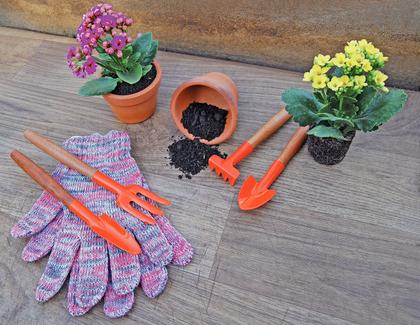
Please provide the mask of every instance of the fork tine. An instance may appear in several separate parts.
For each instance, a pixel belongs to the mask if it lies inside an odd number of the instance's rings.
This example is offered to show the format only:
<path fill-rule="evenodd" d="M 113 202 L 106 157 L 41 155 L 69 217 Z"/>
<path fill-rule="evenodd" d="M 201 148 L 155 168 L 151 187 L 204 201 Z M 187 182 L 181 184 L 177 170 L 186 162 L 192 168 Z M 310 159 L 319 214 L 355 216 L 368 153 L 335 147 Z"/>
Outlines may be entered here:
<path fill-rule="evenodd" d="M 142 199 L 136 195 L 132 195 L 135 196 L 130 198 L 132 202 L 136 203 L 138 205 L 154 214 L 159 215 L 163 215 L 163 211 L 159 208 L 150 203 L 145 200 Z"/>
<path fill-rule="evenodd" d="M 134 194 L 140 194 L 154 201 L 164 205 L 171 205 L 171 201 L 159 196 L 153 192 L 143 187 L 139 186 L 135 188 L 136 193 Z M 155 214 L 160 214 L 158 213 L 157 213 Z"/>
<path fill-rule="evenodd" d="M 120 207 L 126 211 L 133 216 L 142 221 L 145 223 L 154 225 L 156 222 L 154 219 L 146 215 L 137 209 L 136 209 L 128 202 L 118 202 Z"/>

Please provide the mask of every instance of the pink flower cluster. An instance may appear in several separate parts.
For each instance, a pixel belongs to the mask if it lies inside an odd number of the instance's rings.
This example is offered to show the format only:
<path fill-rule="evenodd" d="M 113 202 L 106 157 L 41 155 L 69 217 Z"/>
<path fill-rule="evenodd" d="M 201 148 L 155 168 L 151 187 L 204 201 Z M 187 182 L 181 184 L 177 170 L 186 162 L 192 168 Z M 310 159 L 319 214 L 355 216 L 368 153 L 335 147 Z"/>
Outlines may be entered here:
<path fill-rule="evenodd" d="M 75 75 L 82 78 L 94 73 L 96 70 L 97 64 L 92 55 L 95 49 L 100 48 L 110 56 L 114 55 L 118 58 L 122 58 L 123 54 L 122 50 L 128 44 L 132 42 L 131 38 L 127 36 L 127 28 L 132 25 L 133 20 L 120 12 L 113 12 L 111 4 L 104 4 L 100 3 L 89 10 L 83 17 L 82 22 L 78 28 L 76 38 L 80 47 L 70 47 L 67 54 L 67 61 L 68 65 Z"/>

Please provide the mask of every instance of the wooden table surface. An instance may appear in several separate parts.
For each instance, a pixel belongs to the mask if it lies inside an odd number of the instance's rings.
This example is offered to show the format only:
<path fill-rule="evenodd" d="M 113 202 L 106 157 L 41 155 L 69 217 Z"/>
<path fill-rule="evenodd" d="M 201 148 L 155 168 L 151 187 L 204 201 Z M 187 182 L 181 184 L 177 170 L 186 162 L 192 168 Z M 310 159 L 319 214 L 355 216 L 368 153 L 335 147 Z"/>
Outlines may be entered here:
<path fill-rule="evenodd" d="M 0 323 L 5 324 L 27 324 L 100 323 L 131 324 L 420 324 L 420 318 L 420 93 L 410 91 L 406 108 L 376 133 L 357 135 L 345 160 L 337 166 L 318 165 L 304 147 L 273 186 L 278 192 L 277 196 L 262 208 L 251 212 L 240 211 L 237 205 L 237 192 L 246 175 L 261 176 L 297 126 L 291 121 L 240 165 L 241 175 L 237 186 L 232 188 L 206 170 L 189 180 L 176 178 L 179 172 L 167 166 L 166 151 L 171 136 L 179 134 L 168 111 L 170 96 L 178 84 L 194 76 L 211 71 L 219 71 L 231 75 L 240 92 L 238 129 L 222 149 L 230 153 L 281 106 L 280 94 L 291 86 L 305 87 L 298 73 L 231 62 L 164 52 L 157 55 L 163 70 L 157 113 L 143 124 L 125 125 L 117 122 L 102 97 L 82 98 L 76 94 L 83 81 L 72 76 L 64 62 L 66 47 L 75 40 L 0 27 L 0 106 L 1 110 L 0 127 Z M 171 221 L 191 242 L 195 250 L 193 262 L 185 268 L 170 266 L 168 288 L 156 299 L 148 299 L 138 288 L 134 307 L 127 316 L 117 321 L 104 316 L 101 304 L 83 317 L 73 318 L 66 311 L 66 285 L 55 298 L 44 304 L 37 303 L 34 297 L 36 285 L 48 259 L 29 264 L 19 258 L 26 240 L 11 238 L 10 229 L 29 209 L 42 191 L 7 157 L 12 148 L 19 148 L 51 172 L 56 162 L 23 140 L 22 131 L 29 127 L 59 142 L 73 135 L 86 135 L 96 132 L 105 133 L 112 129 L 125 130 L 130 134 L 133 149 L 132 153 L 153 189 L 175 203 L 165 210 Z"/>

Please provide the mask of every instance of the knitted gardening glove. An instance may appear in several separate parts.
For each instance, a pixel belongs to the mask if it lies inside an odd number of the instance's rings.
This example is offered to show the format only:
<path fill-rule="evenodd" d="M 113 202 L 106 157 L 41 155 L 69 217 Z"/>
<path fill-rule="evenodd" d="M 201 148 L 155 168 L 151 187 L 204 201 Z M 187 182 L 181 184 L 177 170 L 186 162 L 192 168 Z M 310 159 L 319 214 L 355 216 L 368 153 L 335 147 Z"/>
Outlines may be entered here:
<path fill-rule="evenodd" d="M 46 269 L 39 282 L 36 292 L 36 298 L 40 301 L 46 301 L 56 294 L 63 284 L 70 271 L 70 276 L 68 296 L 68 310 L 73 315 L 83 315 L 105 295 L 104 309 L 106 314 L 112 317 L 121 316 L 128 312 L 134 300 L 133 291 L 140 281 L 145 294 L 150 297 L 156 297 L 164 288 L 167 281 L 167 272 L 165 266 L 172 260 L 173 264 L 184 265 L 189 263 L 192 257 L 192 246 L 174 229 L 164 216 L 154 216 L 157 225 L 146 225 L 116 206 L 114 194 L 98 186 L 82 175 L 60 164 L 52 175 L 74 196 L 96 214 L 107 213 L 134 235 L 142 246 L 143 254 L 136 256 L 124 252 L 110 244 L 94 233 L 88 226 L 48 193 L 44 192 L 29 212 L 12 230 L 12 235 L 16 237 L 31 237 L 22 254 L 23 260 L 34 261 L 51 252 Z M 85 137 L 73 137 L 66 141 L 63 146 L 81 159 L 104 172 L 123 185 L 134 183 L 146 187 L 144 179 L 130 153 L 130 143 L 128 135 L 122 132 L 112 131 L 103 137 L 98 134 Z M 146 210 L 141 212 L 150 215 Z"/>

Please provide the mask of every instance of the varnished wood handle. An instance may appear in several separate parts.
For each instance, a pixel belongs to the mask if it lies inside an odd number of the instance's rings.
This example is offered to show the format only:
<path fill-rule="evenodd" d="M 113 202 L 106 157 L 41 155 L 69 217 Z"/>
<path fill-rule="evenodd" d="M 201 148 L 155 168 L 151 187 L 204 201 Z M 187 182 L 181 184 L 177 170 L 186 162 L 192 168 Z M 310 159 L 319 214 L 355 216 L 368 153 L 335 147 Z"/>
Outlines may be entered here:
<path fill-rule="evenodd" d="M 16 150 L 13 150 L 10 155 L 11 157 L 22 170 L 23 170 L 35 181 L 43 188 L 53 195 L 59 200 L 69 207 L 74 199 L 58 182 L 43 169 L 22 153 Z"/>
<path fill-rule="evenodd" d="M 94 168 L 88 165 L 58 145 L 54 143 L 48 139 L 33 131 L 27 130 L 24 133 L 24 137 L 41 150 L 65 165 L 90 178 L 94 175 L 97 170 Z"/>
<path fill-rule="evenodd" d="M 278 159 L 278 160 L 282 162 L 285 167 L 290 160 L 300 149 L 304 143 L 307 137 L 307 133 L 309 129 L 309 125 L 304 127 L 299 127 L 295 132 L 281 153 Z"/>
<path fill-rule="evenodd" d="M 274 132 L 278 129 L 290 119 L 291 115 L 288 114 L 284 107 L 278 112 L 262 127 L 248 140 L 248 143 L 254 148 L 271 136 Z"/>

